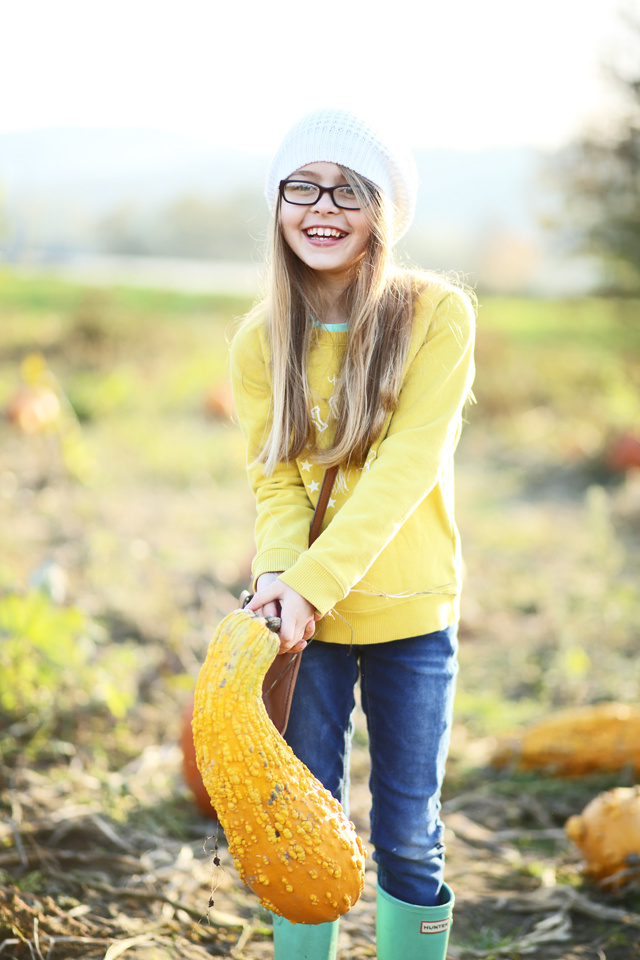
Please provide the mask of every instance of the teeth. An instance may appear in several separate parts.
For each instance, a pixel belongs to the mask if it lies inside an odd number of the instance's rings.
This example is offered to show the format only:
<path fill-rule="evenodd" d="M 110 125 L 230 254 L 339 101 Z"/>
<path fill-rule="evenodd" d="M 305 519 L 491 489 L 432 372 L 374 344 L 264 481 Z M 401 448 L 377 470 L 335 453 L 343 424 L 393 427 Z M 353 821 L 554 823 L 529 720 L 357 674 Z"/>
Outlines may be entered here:
<path fill-rule="evenodd" d="M 309 236 L 330 237 L 340 238 L 346 235 L 344 233 L 333 228 L 324 228 L 320 227 L 316 228 L 309 228 L 306 232 Z"/>

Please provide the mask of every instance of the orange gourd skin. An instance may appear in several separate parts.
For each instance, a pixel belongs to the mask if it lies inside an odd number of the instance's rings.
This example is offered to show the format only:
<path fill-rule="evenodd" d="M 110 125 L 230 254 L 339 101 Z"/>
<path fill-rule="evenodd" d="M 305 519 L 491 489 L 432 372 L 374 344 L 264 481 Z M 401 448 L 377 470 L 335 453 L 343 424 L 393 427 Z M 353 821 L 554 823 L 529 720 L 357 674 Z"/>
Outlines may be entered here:
<path fill-rule="evenodd" d="M 626 858 L 640 857 L 640 785 L 632 788 L 617 788 L 599 795 L 588 804 L 581 815 L 570 817 L 565 826 L 566 832 L 581 850 L 585 858 L 584 872 L 596 880 L 603 881 L 628 868 L 632 861 Z M 621 885 L 627 878 L 622 877 L 607 885 L 613 887 Z"/>
<path fill-rule="evenodd" d="M 240 878 L 256 893 L 264 907 L 294 923 L 316 924 L 335 920 L 356 902 L 363 889 L 365 851 L 352 823 L 346 819 L 341 806 L 300 761 L 271 723 L 262 700 L 262 681 L 279 648 L 279 638 L 267 629 L 265 621 L 246 611 L 236 611 L 224 618 L 215 634 L 197 681 L 192 725 L 198 768 L 222 825 Z"/>
<path fill-rule="evenodd" d="M 521 770 L 539 769 L 558 776 L 578 776 L 597 771 L 615 771 L 631 764 L 640 773 L 640 709 L 621 703 L 603 703 L 595 705 L 573 708 L 559 712 L 525 729 L 520 735 L 506 736 L 498 743 L 492 762 L 497 767 L 513 763 Z"/>

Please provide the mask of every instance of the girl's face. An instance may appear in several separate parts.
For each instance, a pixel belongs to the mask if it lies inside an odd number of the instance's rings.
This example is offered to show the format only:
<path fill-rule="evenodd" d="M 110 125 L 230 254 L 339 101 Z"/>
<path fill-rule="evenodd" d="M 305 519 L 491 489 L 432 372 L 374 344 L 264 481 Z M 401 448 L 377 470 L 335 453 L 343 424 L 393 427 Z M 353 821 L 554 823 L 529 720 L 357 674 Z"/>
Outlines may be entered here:
<path fill-rule="evenodd" d="M 312 269 L 320 272 L 328 278 L 347 279 L 353 267 L 365 252 L 370 236 L 370 230 L 363 210 L 345 209 L 335 206 L 329 193 L 325 193 L 312 205 L 295 205 L 280 199 L 280 219 L 283 235 L 288 245 L 298 257 Z M 344 175 L 337 164 L 326 162 L 314 162 L 297 169 L 286 179 L 297 179 L 316 183 L 321 186 L 332 187 L 346 183 Z"/>

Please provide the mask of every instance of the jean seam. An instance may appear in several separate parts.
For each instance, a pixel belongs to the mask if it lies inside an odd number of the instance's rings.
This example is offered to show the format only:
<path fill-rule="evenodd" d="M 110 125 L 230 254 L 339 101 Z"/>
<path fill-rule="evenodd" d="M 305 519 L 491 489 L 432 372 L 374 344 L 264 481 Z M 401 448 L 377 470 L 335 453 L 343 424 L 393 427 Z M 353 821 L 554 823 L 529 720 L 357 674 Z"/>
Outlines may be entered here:
<path fill-rule="evenodd" d="M 372 802 L 372 807 L 370 821 L 370 836 L 372 837 L 374 834 L 378 813 L 377 790 L 376 775 L 374 772 L 373 757 L 375 753 L 375 735 L 374 730 L 373 715 L 370 709 L 370 700 L 368 678 L 368 672 L 363 663 L 361 670 L 361 686 L 364 688 L 368 706 L 367 715 L 367 723 L 369 735 L 369 752 L 371 764 L 371 771 L 370 782 Z"/>
<path fill-rule="evenodd" d="M 342 724 L 345 732 L 344 749 L 344 758 L 342 775 L 343 783 L 343 807 L 346 806 L 350 813 L 349 791 L 351 779 L 350 775 L 351 755 L 351 751 L 353 731 L 351 720 L 355 706 L 355 699 L 354 692 L 357 681 L 357 674 L 352 688 L 351 686 L 351 695 L 350 706 L 347 710 L 346 722 Z"/>

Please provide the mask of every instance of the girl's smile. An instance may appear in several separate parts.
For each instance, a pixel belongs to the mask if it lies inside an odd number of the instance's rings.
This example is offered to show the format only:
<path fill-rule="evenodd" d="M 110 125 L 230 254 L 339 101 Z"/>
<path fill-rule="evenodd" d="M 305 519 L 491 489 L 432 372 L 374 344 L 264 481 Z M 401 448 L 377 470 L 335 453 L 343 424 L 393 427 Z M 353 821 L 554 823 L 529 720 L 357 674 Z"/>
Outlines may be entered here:
<path fill-rule="evenodd" d="M 321 226 L 313 226 L 305 229 L 304 233 L 312 244 L 318 246 L 332 246 L 347 236 L 346 232 L 330 227 L 325 227 Z"/>
<path fill-rule="evenodd" d="M 329 193 L 323 193 L 313 205 L 299 205 L 282 200 L 280 206 L 280 219 L 283 236 L 288 245 L 298 257 L 312 269 L 320 272 L 329 280 L 347 281 L 353 267 L 365 252 L 370 236 L 370 229 L 364 212 L 360 209 L 346 209 L 335 205 Z M 338 165 L 326 162 L 315 162 L 304 166 L 290 175 L 289 179 L 297 178 L 326 187 L 334 187 L 345 183 L 345 177 Z"/>

